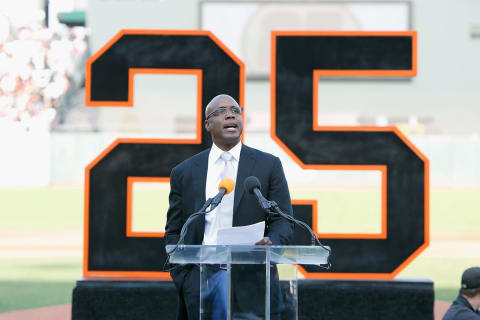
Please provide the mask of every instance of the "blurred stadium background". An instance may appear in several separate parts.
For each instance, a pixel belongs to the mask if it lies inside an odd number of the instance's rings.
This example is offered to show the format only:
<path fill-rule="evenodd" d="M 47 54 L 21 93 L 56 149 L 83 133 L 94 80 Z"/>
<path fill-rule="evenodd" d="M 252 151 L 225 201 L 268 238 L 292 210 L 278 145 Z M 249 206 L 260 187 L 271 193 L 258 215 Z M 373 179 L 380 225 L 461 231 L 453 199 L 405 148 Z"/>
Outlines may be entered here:
<path fill-rule="evenodd" d="M 418 76 L 414 78 L 392 79 L 322 79 L 319 84 L 319 106 L 318 125 L 340 125 L 397 126 L 430 160 L 430 246 L 398 276 L 429 278 L 434 281 L 436 301 L 452 301 L 456 295 L 461 272 L 467 267 L 480 264 L 480 64 L 480 2 L 475 0 L 399 1 L 244 1 L 182 0 L 19 0 L 0 4 L 0 312 L 70 303 L 75 280 L 82 275 L 83 189 L 84 167 L 115 139 L 121 137 L 193 137 L 195 133 L 196 80 L 194 76 L 162 75 L 136 75 L 134 108 L 86 108 L 84 101 L 85 61 L 121 29 L 209 29 L 245 62 L 247 75 L 245 94 L 245 143 L 280 156 L 285 169 L 293 199 L 318 199 L 319 232 L 377 232 L 380 227 L 380 175 L 372 172 L 302 170 L 270 139 L 269 33 L 273 30 L 418 30 Z M 134 190 L 134 231 L 155 231 L 164 229 L 169 185 L 137 183 Z"/>

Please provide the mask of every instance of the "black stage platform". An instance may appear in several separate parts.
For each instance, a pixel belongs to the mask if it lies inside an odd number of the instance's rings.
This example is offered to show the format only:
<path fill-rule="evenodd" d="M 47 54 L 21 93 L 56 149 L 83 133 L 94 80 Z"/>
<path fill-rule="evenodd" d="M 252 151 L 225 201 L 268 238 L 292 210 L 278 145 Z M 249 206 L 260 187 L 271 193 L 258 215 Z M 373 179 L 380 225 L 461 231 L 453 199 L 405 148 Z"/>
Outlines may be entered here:
<path fill-rule="evenodd" d="M 398 279 L 389 281 L 357 280 L 298 280 L 298 295 L 299 319 L 324 319 L 335 320 L 368 319 L 407 320 L 411 319 L 420 320 L 433 320 L 433 310 L 434 302 L 433 283 L 429 280 Z M 140 320 L 163 319 L 167 320 L 174 319 L 177 306 L 177 296 L 173 282 L 165 281 L 139 281 L 79 280 L 73 291 L 72 306 L 72 320 L 118 320 L 129 319 Z"/>

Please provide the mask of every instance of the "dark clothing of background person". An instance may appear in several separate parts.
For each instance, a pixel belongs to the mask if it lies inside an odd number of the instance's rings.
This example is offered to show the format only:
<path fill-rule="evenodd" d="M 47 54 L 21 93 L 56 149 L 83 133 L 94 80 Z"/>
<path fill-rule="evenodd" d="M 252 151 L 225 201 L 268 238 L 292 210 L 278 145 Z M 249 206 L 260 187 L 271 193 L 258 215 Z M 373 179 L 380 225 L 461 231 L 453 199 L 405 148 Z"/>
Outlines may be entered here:
<path fill-rule="evenodd" d="M 442 319 L 443 320 L 480 320 L 480 314 L 474 311 L 474 310 L 468 301 L 460 294 L 452 304 Z"/>
<path fill-rule="evenodd" d="M 266 198 L 276 202 L 285 213 L 291 215 L 293 212 L 287 183 L 280 160 L 273 155 L 242 145 L 234 193 L 233 219 L 232 226 L 243 226 L 266 221 L 265 236 L 269 237 L 273 245 L 287 245 L 293 234 L 293 226 L 287 221 L 279 217 L 267 217 L 266 213 L 262 210 L 254 196 L 247 193 L 244 189 L 243 183 L 248 176 L 256 176 L 261 184 L 261 191 Z M 170 177 L 170 186 L 169 205 L 165 235 L 165 244 L 177 244 L 182 226 L 189 216 L 200 209 L 206 201 L 205 194 L 208 160 L 210 149 L 208 149 L 182 162 L 172 170 Z M 177 315 L 178 319 L 192 319 L 199 319 L 199 284 L 198 267 L 190 265 L 176 267 L 171 273 L 179 294 L 179 309 Z M 244 281 L 245 285 L 232 285 L 232 298 L 244 310 L 252 309 L 252 301 L 263 301 L 262 290 L 250 287 Z M 234 270 L 249 269 L 248 281 L 256 286 L 265 281 L 263 265 L 257 270 L 251 266 L 233 266 L 232 271 L 232 283 L 242 284 L 241 273 Z M 205 219 L 202 215 L 194 220 L 190 225 L 185 237 L 185 244 L 202 244 L 204 235 Z M 278 309 L 282 307 L 278 280 L 278 273 L 276 267 L 271 270 L 272 286 L 272 305 Z M 265 310 L 252 310 L 259 315 Z M 249 295 L 244 295 L 246 289 Z"/>

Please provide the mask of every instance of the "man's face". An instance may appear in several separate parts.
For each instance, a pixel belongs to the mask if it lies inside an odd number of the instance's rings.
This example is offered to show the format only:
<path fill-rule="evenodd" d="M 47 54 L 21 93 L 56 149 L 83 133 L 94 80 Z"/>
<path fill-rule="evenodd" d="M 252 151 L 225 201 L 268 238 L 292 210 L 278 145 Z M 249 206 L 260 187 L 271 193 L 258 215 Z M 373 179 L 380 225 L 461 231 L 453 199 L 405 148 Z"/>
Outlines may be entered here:
<path fill-rule="evenodd" d="M 205 121 L 205 128 L 211 135 L 214 143 L 223 150 L 229 150 L 239 142 L 243 128 L 243 122 L 240 108 L 237 102 L 232 98 L 228 96 L 222 96 L 214 99 L 208 106 L 206 110 L 206 117 L 209 117 Z"/>

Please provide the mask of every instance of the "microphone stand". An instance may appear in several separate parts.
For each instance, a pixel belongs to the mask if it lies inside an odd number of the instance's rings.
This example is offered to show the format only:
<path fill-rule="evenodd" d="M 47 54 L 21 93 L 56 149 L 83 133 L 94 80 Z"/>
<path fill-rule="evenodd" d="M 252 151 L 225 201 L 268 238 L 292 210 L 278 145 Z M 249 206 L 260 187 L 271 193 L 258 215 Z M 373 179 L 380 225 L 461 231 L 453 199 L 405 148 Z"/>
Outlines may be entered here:
<path fill-rule="evenodd" d="M 261 207 L 268 213 L 274 215 L 276 214 L 290 222 L 298 225 L 304 228 L 310 233 L 311 237 L 311 246 L 315 246 L 317 245 L 321 247 L 329 252 L 329 256 L 330 258 L 331 249 L 323 245 L 318 238 L 311 228 L 304 222 L 296 219 L 290 215 L 286 214 L 279 208 L 278 204 L 274 201 L 266 200 L 266 199 L 261 203 Z M 328 263 L 326 269 L 329 269 L 331 265 L 328 258 Z"/>
<path fill-rule="evenodd" d="M 201 209 L 197 212 L 189 216 L 189 217 L 186 221 L 182 227 L 180 234 L 179 240 L 177 242 L 175 246 L 172 250 L 166 252 L 167 254 L 167 258 L 164 265 L 164 271 L 169 271 L 175 268 L 176 266 L 172 268 L 168 268 L 167 265 L 170 265 L 169 260 L 170 260 L 170 256 L 178 249 L 178 247 L 184 244 L 184 238 L 186 234 L 187 228 L 192 221 L 197 217 L 201 215 L 205 215 L 214 209 L 215 207 L 208 210 L 206 210 L 211 204 L 213 200 L 213 198 L 209 198 L 205 203 Z"/>

